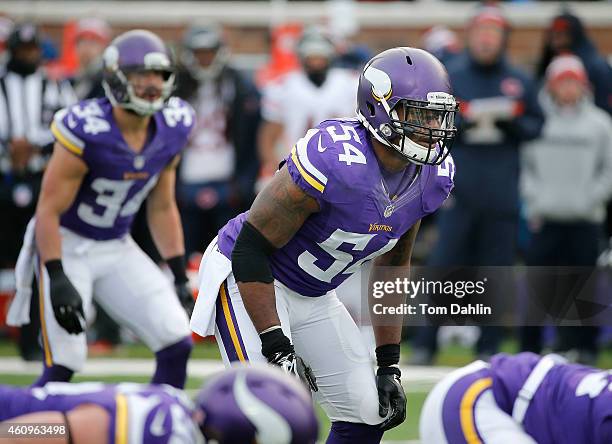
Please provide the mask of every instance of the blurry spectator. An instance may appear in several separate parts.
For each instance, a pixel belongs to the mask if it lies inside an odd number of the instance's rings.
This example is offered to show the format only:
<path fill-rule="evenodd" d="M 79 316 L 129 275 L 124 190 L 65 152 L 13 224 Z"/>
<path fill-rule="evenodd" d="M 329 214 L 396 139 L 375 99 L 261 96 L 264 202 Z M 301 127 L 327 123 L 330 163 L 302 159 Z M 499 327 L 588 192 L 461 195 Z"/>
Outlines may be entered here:
<path fill-rule="evenodd" d="M 68 82 L 56 82 L 49 79 L 41 67 L 42 53 L 40 44 L 41 40 L 37 28 L 31 24 L 22 24 L 15 27 L 7 42 L 8 58 L 5 74 L 0 78 L 0 212 L 3 216 L 0 220 L 0 266 L 12 266 L 16 260 L 27 222 L 33 214 L 47 155 L 52 147 L 53 139 L 49 126 L 55 111 L 76 101 L 73 90 Z"/>
<path fill-rule="evenodd" d="M 436 25 L 427 30 L 421 37 L 421 47 L 435 56 L 445 65 L 455 56 L 461 52 L 461 44 L 456 33 L 444 26 Z"/>
<path fill-rule="evenodd" d="M 41 67 L 43 55 L 40 36 L 36 27 L 31 24 L 21 24 L 14 27 L 6 42 L 7 54 L 6 71 L 0 75 L 0 216 L 0 268 L 14 268 L 26 226 L 34 211 L 40 187 L 43 169 L 54 140 L 49 128 L 54 112 L 77 101 L 68 82 L 57 82 L 49 79 Z M 39 332 L 37 304 L 31 304 L 30 323 L 22 327 L 20 337 L 20 354 L 27 360 L 40 358 L 41 351 L 37 341 Z M 34 290 L 32 298 L 38 298 Z"/>
<path fill-rule="evenodd" d="M 599 55 L 595 46 L 589 38 L 580 19 L 566 11 L 554 18 L 547 33 L 543 50 L 538 66 L 538 76 L 540 80 L 544 78 L 548 65 L 555 56 L 567 53 L 572 53 L 579 57 L 584 65 L 593 90 L 595 104 L 612 115 L 612 69 L 605 59 Z"/>
<path fill-rule="evenodd" d="M 301 64 L 301 69 L 290 73 L 269 85 L 264 91 L 262 102 L 262 116 L 264 120 L 258 136 L 259 150 L 263 176 L 271 176 L 277 168 L 280 160 L 286 157 L 297 140 L 303 136 L 307 130 L 325 119 L 336 117 L 351 117 L 355 115 L 356 103 L 356 86 L 358 77 L 350 71 L 331 67 L 336 52 L 333 42 L 317 28 L 305 30 L 296 48 Z"/>
<path fill-rule="evenodd" d="M 540 266 L 594 266 L 599 252 L 606 201 L 612 194 L 612 119 L 603 111 L 595 106 L 590 95 L 586 70 L 578 57 L 569 54 L 553 59 L 546 71 L 546 85 L 539 97 L 547 119 L 542 136 L 525 147 L 522 153 L 522 165 L 520 186 L 532 237 L 527 256 L 527 265 Z M 560 328 L 558 351 L 579 350 L 578 360 L 587 364 L 595 364 L 597 328 L 593 327 Z M 521 331 L 521 350 L 540 353 L 542 348 L 541 328 L 527 327 Z"/>
<path fill-rule="evenodd" d="M 333 0 L 326 2 L 327 15 L 326 13 L 326 28 L 329 32 L 329 36 L 334 44 L 337 52 L 337 54 L 333 63 L 333 67 L 342 68 L 353 70 L 358 76 L 365 65 L 374 55 L 368 46 L 364 44 L 355 42 L 355 38 L 359 33 L 359 22 L 357 16 L 356 3 L 352 0 Z"/>
<path fill-rule="evenodd" d="M 534 85 L 526 75 L 507 61 L 505 55 L 510 26 L 499 10 L 492 7 L 485 7 L 467 25 L 467 50 L 453 59 L 447 66 L 454 92 L 460 102 L 459 133 L 452 152 L 457 169 L 454 192 L 438 213 L 439 240 L 430 257 L 430 266 L 511 266 L 515 262 L 519 199 L 518 195 L 519 147 L 522 142 L 538 137 L 543 124 L 542 112 L 538 104 Z M 413 362 L 423 364 L 432 360 L 437 348 L 435 328 L 425 328 L 417 333 Z M 484 358 L 497 352 L 502 333 L 498 327 L 483 327 L 476 348 L 477 355 Z"/>
<path fill-rule="evenodd" d="M 7 56 L 6 43 L 14 25 L 12 20 L 7 17 L 0 14 L 0 76 L 4 73 Z"/>
<path fill-rule="evenodd" d="M 269 53 L 268 62 L 258 69 L 255 75 L 256 85 L 260 88 L 290 72 L 298 69 L 299 64 L 294 49 L 302 31 L 302 25 L 295 23 L 283 23 L 271 26 L 269 37 Z"/>
<path fill-rule="evenodd" d="M 554 17 L 545 39 L 545 43 L 538 67 L 538 75 L 542 80 L 552 58 L 560 54 L 571 53 L 579 57 L 585 67 L 592 89 L 595 104 L 612 115 L 612 69 L 605 59 L 599 55 L 595 46 L 587 35 L 583 25 L 576 16 L 567 12 Z M 612 201 L 609 201 L 607 211 L 607 235 L 612 237 Z"/>
<path fill-rule="evenodd" d="M 249 206 L 253 196 L 253 188 L 257 172 L 256 133 L 259 121 L 259 96 L 254 84 L 229 64 L 229 51 L 222 37 L 221 30 L 212 26 L 195 26 L 188 30 L 184 38 L 183 70 L 179 74 L 177 95 L 191 102 L 196 111 L 197 122 L 191 134 L 191 140 L 184 152 L 178 179 L 178 196 L 181 209 L 187 255 L 196 251 L 202 252 L 225 222 Z"/>
<path fill-rule="evenodd" d="M 102 84 L 102 54 L 110 40 L 111 36 L 111 30 L 109 26 L 105 21 L 95 18 L 80 19 L 76 25 L 75 36 L 75 45 L 76 55 L 78 62 L 78 69 L 77 73 L 72 80 L 73 87 L 79 100 L 101 97 L 105 96 Z"/>

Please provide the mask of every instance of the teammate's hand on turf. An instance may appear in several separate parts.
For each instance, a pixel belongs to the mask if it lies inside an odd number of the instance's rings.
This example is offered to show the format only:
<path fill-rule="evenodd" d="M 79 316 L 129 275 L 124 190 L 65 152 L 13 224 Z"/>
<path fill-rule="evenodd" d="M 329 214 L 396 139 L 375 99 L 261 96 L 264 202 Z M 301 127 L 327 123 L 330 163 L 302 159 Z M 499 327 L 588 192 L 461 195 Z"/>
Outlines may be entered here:
<path fill-rule="evenodd" d="M 60 260 L 51 260 L 45 264 L 50 280 L 50 298 L 55 317 L 59 325 L 71 334 L 78 334 L 84 331 L 86 323 L 81 298 L 77 291 L 63 271 L 62 265 Z"/>
<path fill-rule="evenodd" d="M 398 367 L 391 366 L 389 367 L 380 367 L 377 372 L 376 381 L 379 399 L 379 415 L 386 419 L 378 426 L 385 431 L 400 425 L 406 418 L 406 408 L 407 400 L 400 380 L 401 372 Z"/>
<path fill-rule="evenodd" d="M 316 378 L 310 367 L 304 362 L 302 358 L 296 355 L 294 351 L 289 352 L 278 352 L 274 355 L 273 355 L 269 361 L 271 364 L 279 366 L 284 371 L 297 377 L 308 387 L 314 392 L 318 392 L 318 386 L 316 382 Z"/>
<path fill-rule="evenodd" d="M 175 288 L 177 296 L 182 306 L 186 312 L 189 318 L 191 317 L 195 304 L 195 300 L 191 291 L 188 286 L 187 282 L 183 283 L 175 284 Z"/>

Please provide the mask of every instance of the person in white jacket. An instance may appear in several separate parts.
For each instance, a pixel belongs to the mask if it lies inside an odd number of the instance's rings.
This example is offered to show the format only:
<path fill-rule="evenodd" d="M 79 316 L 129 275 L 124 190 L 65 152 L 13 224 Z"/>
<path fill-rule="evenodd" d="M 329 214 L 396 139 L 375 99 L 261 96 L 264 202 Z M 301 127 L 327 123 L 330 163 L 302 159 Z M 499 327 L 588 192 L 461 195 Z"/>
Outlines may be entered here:
<path fill-rule="evenodd" d="M 546 73 L 546 82 L 540 94 L 540 102 L 546 116 L 546 121 L 541 137 L 525 146 L 522 152 L 520 187 L 525 213 L 531 233 L 531 239 L 526 258 L 529 266 L 595 266 L 603 235 L 603 223 L 605 216 L 605 204 L 612 194 L 612 120 L 607 113 L 596 107 L 592 99 L 586 71 L 579 58 L 572 55 L 564 55 L 553 59 Z M 588 365 L 596 358 L 596 341 L 597 329 L 593 327 L 559 328 L 559 351 L 578 350 L 578 358 Z M 541 352 L 540 328 L 535 327 L 522 328 L 521 345 L 523 350 Z"/>

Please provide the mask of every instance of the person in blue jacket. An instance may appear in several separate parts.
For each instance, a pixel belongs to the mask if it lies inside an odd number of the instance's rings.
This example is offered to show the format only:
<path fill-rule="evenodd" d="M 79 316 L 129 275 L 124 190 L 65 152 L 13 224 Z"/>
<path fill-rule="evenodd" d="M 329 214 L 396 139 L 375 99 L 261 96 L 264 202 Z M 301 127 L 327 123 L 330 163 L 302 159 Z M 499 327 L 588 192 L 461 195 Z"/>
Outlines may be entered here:
<path fill-rule="evenodd" d="M 589 82 L 592 87 L 593 98 L 596 105 L 612 115 L 612 68 L 605 59 L 598 52 L 596 47 L 589 37 L 580 19 L 569 12 L 564 12 L 553 18 L 545 37 L 543 50 L 538 64 L 537 73 L 539 80 L 544 81 L 546 71 L 553 58 L 559 55 L 568 53 L 573 54 L 580 58 L 587 72 Z"/>
<path fill-rule="evenodd" d="M 439 239 L 429 258 L 429 265 L 442 267 L 451 266 L 511 266 L 515 260 L 519 204 L 518 185 L 519 163 L 519 148 L 523 142 L 537 138 L 540 134 L 544 121 L 543 114 L 537 101 L 535 84 L 528 76 L 508 61 L 505 55 L 509 32 L 509 24 L 498 8 L 488 6 L 479 10 L 468 24 L 466 50 L 449 61 L 447 66 L 453 89 L 460 103 L 460 113 L 457 124 L 459 132 L 452 151 L 457 167 L 454 192 L 438 213 Z M 426 364 L 431 362 L 436 351 L 436 329 L 427 327 L 417 332 L 413 364 Z M 482 358 L 497 352 L 501 334 L 498 328 L 484 326 L 476 346 L 476 353 Z"/>

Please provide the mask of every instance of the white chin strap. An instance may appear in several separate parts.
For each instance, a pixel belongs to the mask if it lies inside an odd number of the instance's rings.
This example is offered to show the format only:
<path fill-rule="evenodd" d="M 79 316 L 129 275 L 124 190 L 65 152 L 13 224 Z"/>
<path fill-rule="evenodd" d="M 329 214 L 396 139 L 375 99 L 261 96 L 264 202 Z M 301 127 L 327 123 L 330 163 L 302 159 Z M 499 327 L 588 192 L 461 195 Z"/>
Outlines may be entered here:
<path fill-rule="evenodd" d="M 108 98 L 113 106 L 117 106 L 134 111 L 137 114 L 143 116 L 149 116 L 154 114 L 163 108 L 172 91 L 175 75 L 174 73 L 163 83 L 161 97 L 153 101 L 146 100 L 141 98 L 136 95 L 132 86 L 125 78 L 122 72 L 119 72 L 119 76 L 124 79 L 127 85 L 127 90 L 129 99 L 129 103 L 118 102 L 107 83 L 103 81 L 103 87 Z"/>
<path fill-rule="evenodd" d="M 446 155 L 447 148 L 443 153 L 438 154 L 439 147 L 431 152 L 428 148 L 424 147 L 413 141 L 408 136 L 403 136 L 403 146 L 388 142 L 378 134 L 380 130 L 373 127 L 362 114 L 358 110 L 357 117 L 373 136 L 378 141 L 382 144 L 397 151 L 413 163 L 422 165 L 431 163 L 433 159 L 439 159 Z"/>
<path fill-rule="evenodd" d="M 140 115 L 145 116 L 153 115 L 164 107 L 165 103 L 171 92 L 174 79 L 174 74 L 171 74 L 169 78 L 163 83 L 161 97 L 153 101 L 151 101 L 138 97 L 134 92 L 132 85 L 128 83 L 128 95 L 130 99 L 129 103 L 121 104 L 122 107 L 133 111 Z"/>

